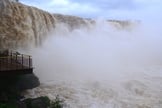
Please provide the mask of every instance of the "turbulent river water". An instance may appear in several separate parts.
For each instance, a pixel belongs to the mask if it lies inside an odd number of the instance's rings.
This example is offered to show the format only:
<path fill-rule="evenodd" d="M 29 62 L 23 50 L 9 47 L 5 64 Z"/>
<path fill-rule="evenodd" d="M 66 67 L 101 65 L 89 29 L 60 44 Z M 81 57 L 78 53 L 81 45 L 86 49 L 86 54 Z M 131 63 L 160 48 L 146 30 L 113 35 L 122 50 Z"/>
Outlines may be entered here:
<path fill-rule="evenodd" d="M 65 108 L 134 108 L 162 108 L 162 48 L 161 50 L 162 43 L 162 39 L 161 35 L 162 33 L 153 27 L 141 25 L 127 29 L 117 29 L 101 21 L 94 26 L 84 29 L 77 29 L 73 31 L 68 31 L 68 29 L 64 26 L 57 27 L 55 32 L 49 36 L 42 46 L 33 49 L 29 52 L 33 55 L 34 64 L 35 68 L 34 71 L 41 81 L 41 85 L 34 89 L 26 91 L 26 97 L 35 97 L 47 95 L 50 99 L 54 99 L 58 94 L 61 99 L 65 100 Z"/>

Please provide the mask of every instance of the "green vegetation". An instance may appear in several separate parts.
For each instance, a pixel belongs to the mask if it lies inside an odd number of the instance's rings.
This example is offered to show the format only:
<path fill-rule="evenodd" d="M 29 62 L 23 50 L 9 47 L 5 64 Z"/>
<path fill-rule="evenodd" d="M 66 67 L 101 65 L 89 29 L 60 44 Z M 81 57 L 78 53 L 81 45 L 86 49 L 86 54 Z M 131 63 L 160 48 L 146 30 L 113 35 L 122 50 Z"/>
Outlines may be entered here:
<path fill-rule="evenodd" d="M 17 108 L 17 107 L 11 104 L 0 103 L 0 108 Z"/>
<path fill-rule="evenodd" d="M 64 101 L 59 98 L 59 96 L 56 96 L 56 99 L 53 101 L 51 101 L 50 106 L 50 108 L 63 108 L 64 104 Z"/>

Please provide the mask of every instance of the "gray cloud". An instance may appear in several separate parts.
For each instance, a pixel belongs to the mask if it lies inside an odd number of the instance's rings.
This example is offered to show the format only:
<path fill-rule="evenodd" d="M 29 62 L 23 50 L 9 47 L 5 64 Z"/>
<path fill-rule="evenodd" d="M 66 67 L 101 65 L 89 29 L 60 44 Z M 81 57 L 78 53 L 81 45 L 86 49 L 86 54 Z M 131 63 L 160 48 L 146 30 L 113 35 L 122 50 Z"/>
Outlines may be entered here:
<path fill-rule="evenodd" d="M 83 3 L 87 3 L 92 5 L 93 6 L 98 7 L 102 9 L 112 9 L 110 10 L 117 9 L 136 9 L 140 6 L 139 5 L 135 0 L 87 0 L 89 1 L 85 0 L 77 0 L 77 2 L 82 4 Z M 75 0 L 71 0 L 69 1 L 76 2 L 76 0 Z"/>

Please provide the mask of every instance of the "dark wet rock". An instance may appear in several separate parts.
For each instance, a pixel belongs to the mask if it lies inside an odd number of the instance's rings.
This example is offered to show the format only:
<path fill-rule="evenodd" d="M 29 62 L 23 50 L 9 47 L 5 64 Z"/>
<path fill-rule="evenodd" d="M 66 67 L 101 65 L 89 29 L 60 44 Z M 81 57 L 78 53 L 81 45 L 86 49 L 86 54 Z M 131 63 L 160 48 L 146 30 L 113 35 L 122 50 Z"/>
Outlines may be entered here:
<path fill-rule="evenodd" d="M 45 96 L 41 96 L 43 97 L 34 98 L 34 99 L 31 98 L 23 100 L 24 101 L 19 100 L 15 100 L 4 102 L 0 102 L 0 108 L 52 108 L 50 106 L 50 102 L 51 102 L 49 98 Z"/>
<path fill-rule="evenodd" d="M 1 84 L 0 89 L 0 91 L 7 91 L 5 90 L 10 91 L 20 91 L 18 92 L 23 91 L 28 89 L 32 89 L 39 86 L 40 84 L 39 79 L 33 74 L 24 74 L 26 75 L 12 76 L 0 76 L 0 86 Z"/>
<path fill-rule="evenodd" d="M 5 92 L 1 92 L 0 95 L 0 102 L 4 102 L 8 101 L 8 98 Z"/>
<path fill-rule="evenodd" d="M 39 79 L 33 74 L 25 74 L 27 75 L 11 76 L 0 76 L 0 86 L 1 84 L 0 89 L 0 104 L 2 103 L 6 103 L 10 102 L 14 103 L 18 102 L 20 104 L 15 104 L 21 106 L 20 108 L 25 108 L 24 104 L 18 101 L 24 98 L 25 97 L 21 95 L 21 92 L 27 89 L 31 89 L 36 87 L 40 85 Z"/>
<path fill-rule="evenodd" d="M 25 102 L 21 101 L 16 102 L 17 106 L 16 104 L 17 108 L 28 108 Z"/>
<path fill-rule="evenodd" d="M 48 108 L 50 105 L 50 101 L 48 97 L 37 97 L 39 98 L 32 99 L 30 98 L 23 101 L 25 104 L 26 102 L 27 108 Z"/>
<path fill-rule="evenodd" d="M 17 81 L 16 84 L 17 89 L 21 91 L 28 89 L 32 89 L 39 86 L 40 84 L 39 79 L 33 74 L 25 74 L 27 75 L 23 75 L 19 76 Z"/>

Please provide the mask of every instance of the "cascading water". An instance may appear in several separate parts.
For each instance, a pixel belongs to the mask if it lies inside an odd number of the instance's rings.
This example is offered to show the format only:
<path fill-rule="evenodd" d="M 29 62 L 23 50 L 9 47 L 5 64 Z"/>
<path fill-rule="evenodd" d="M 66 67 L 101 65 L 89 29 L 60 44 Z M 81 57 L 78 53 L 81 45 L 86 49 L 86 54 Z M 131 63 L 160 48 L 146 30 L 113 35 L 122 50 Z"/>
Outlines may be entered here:
<path fill-rule="evenodd" d="M 95 25 L 85 29 L 82 28 L 71 31 L 70 32 L 66 26 L 57 26 L 53 34 L 49 36 L 42 46 L 38 48 L 33 48 L 30 53 L 33 55 L 35 70 L 35 74 L 39 77 L 41 82 L 41 86 L 34 89 L 26 92 L 26 97 L 48 96 L 49 98 L 54 99 L 58 94 L 60 98 L 65 100 L 66 106 L 64 107 L 77 108 L 162 108 L 162 55 L 161 44 L 162 38 L 160 35 L 159 31 L 151 29 L 147 26 L 140 25 L 130 30 L 119 30 L 107 23 L 103 21 L 98 21 Z"/>

